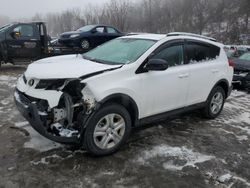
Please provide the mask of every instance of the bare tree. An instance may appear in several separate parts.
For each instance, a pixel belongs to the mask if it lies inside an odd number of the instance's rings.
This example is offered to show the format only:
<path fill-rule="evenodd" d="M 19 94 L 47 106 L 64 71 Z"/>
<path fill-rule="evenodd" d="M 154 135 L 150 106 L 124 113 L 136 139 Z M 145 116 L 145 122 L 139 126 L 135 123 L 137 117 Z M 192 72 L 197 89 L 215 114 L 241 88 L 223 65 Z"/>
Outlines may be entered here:
<path fill-rule="evenodd" d="M 232 42 L 239 43 L 241 33 L 250 34 L 249 28 L 250 16 L 250 0 L 167 0 L 143 0 L 130 2 L 129 0 L 109 0 L 108 2 L 101 6 L 88 5 L 85 9 L 80 9 L 78 8 L 65 10 L 60 13 L 51 13 L 46 15 L 36 14 L 30 19 L 20 19 L 17 21 L 43 20 L 47 22 L 48 32 L 53 36 L 57 36 L 63 32 L 77 29 L 85 25 L 94 24 L 105 24 L 114 26 L 125 32 L 141 32 L 164 33 L 172 31 L 182 31 L 203 34 L 208 34 L 213 36 L 224 42 Z M 0 16 L 0 26 L 10 22 L 9 17 Z"/>

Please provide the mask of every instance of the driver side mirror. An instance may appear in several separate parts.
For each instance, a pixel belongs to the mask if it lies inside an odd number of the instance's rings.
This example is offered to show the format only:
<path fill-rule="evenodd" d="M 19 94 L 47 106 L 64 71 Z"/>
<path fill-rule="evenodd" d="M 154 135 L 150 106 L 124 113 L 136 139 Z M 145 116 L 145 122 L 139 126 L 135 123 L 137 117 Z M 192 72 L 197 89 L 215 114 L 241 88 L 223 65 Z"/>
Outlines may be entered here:
<path fill-rule="evenodd" d="M 18 39 L 21 35 L 21 33 L 16 31 L 14 31 L 10 33 L 10 36 L 14 39 Z"/>
<path fill-rule="evenodd" d="M 168 62 L 166 60 L 160 59 L 150 59 L 146 65 L 145 69 L 148 71 L 163 71 L 167 69 L 168 69 Z"/>

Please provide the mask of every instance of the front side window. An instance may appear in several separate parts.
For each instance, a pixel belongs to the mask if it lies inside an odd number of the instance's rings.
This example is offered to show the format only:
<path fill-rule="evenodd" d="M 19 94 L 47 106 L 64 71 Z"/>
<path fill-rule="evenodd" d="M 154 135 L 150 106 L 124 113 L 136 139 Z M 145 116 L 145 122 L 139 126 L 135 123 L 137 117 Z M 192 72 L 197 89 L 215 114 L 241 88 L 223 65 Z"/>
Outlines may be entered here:
<path fill-rule="evenodd" d="M 108 42 L 84 54 L 83 53 L 83 58 L 87 59 L 101 63 L 108 64 L 126 64 L 135 62 L 138 58 L 146 52 L 150 47 L 154 45 L 156 41 L 152 40 L 143 39 L 127 38 L 120 38 Z"/>
<path fill-rule="evenodd" d="M 208 44 L 208 45 L 196 43 L 191 43 L 191 42 L 186 45 L 186 47 L 187 59 L 188 63 L 192 64 L 193 63 L 198 63 L 208 61 L 215 59 L 218 55 L 219 57 L 220 49 L 221 48 L 211 45 Z"/>
<path fill-rule="evenodd" d="M 108 27 L 107 28 L 107 33 L 114 34 L 118 33 L 117 32 L 114 28 Z"/>
<path fill-rule="evenodd" d="M 105 28 L 103 27 L 97 27 L 95 30 L 99 33 L 104 33 L 105 32 Z"/>
<path fill-rule="evenodd" d="M 32 26 L 30 25 L 20 25 L 16 27 L 16 29 L 15 27 L 13 31 L 15 32 L 19 32 L 21 35 L 21 37 L 33 37 L 34 35 L 34 30 Z"/>
<path fill-rule="evenodd" d="M 184 63 L 183 58 L 183 45 L 174 45 L 176 46 L 171 46 L 164 49 L 152 56 L 151 59 L 162 59 L 166 61 L 170 67 L 173 66 L 182 65 Z"/>

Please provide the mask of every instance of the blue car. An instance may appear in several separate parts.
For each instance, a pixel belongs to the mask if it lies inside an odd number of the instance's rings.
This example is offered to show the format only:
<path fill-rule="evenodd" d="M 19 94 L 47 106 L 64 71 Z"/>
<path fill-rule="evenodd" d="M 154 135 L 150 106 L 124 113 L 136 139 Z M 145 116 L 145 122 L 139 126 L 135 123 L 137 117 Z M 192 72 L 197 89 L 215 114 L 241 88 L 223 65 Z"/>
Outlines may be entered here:
<path fill-rule="evenodd" d="M 59 43 L 65 46 L 69 47 L 73 47 L 80 48 L 84 50 L 88 50 L 96 47 L 106 42 L 115 38 L 123 36 L 124 34 L 115 28 L 110 26 L 102 25 L 87 25 L 75 31 L 67 32 L 61 34 L 58 40 Z"/>

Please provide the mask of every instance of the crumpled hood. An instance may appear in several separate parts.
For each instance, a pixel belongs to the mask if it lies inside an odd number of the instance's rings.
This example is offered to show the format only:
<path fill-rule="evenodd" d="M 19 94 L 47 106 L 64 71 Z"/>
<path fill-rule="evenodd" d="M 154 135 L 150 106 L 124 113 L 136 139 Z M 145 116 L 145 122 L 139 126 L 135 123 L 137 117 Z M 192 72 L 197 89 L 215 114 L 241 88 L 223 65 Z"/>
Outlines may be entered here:
<path fill-rule="evenodd" d="M 81 55 L 63 55 L 65 56 L 60 56 L 48 58 L 43 59 L 35 62 L 29 65 L 26 72 L 25 71 L 25 76 L 29 78 L 44 79 L 58 79 L 77 78 L 90 74 L 115 68 L 118 68 L 122 66 L 120 65 L 110 65 L 102 64 L 83 59 Z"/>

